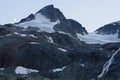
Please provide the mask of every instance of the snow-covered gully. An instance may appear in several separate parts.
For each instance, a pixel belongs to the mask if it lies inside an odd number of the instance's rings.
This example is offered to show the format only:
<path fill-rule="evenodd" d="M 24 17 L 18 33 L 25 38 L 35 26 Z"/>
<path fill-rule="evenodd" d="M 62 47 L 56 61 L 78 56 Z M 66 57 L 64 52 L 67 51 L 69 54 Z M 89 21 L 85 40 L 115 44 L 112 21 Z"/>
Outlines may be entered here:
<path fill-rule="evenodd" d="M 115 51 L 115 52 L 110 58 L 104 65 L 102 71 L 98 76 L 97 80 L 101 80 L 99 79 L 102 78 L 108 71 L 110 67 L 114 61 L 114 57 L 117 55 L 120 50 L 120 46 L 119 49 Z"/>

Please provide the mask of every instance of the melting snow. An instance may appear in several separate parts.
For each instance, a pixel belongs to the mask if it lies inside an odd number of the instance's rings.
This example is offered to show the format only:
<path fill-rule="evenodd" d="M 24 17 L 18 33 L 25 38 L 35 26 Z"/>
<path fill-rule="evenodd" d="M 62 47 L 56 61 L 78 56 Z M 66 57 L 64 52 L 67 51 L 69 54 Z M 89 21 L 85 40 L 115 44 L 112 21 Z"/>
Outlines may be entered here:
<path fill-rule="evenodd" d="M 55 31 L 53 29 L 54 25 L 55 25 L 61 22 L 58 20 L 55 22 L 51 22 L 50 19 L 48 19 L 44 16 L 39 13 L 37 14 L 35 14 L 35 19 L 30 21 L 18 24 L 16 25 L 19 26 L 26 28 L 30 26 L 35 27 L 39 27 L 41 31 L 45 31 L 50 33 Z"/>
<path fill-rule="evenodd" d="M 120 39 L 118 37 L 118 33 L 114 34 L 107 35 L 103 35 L 94 33 L 90 33 L 87 35 L 82 35 L 77 33 L 77 35 L 80 40 L 80 41 L 84 41 L 85 43 L 92 44 L 104 44 L 109 43 L 113 42 L 111 43 L 116 42 L 120 42 Z"/>
<path fill-rule="evenodd" d="M 33 72 L 37 72 L 36 73 L 40 71 L 36 70 L 25 68 L 21 66 L 19 66 L 15 69 L 15 73 L 18 74 L 28 74 Z"/>
<path fill-rule="evenodd" d="M 65 66 L 61 68 L 59 68 L 53 69 L 53 72 L 58 72 L 62 71 L 67 67 Z"/>
<path fill-rule="evenodd" d="M 67 52 L 67 50 L 62 48 L 57 48 L 60 50 L 64 52 Z"/>

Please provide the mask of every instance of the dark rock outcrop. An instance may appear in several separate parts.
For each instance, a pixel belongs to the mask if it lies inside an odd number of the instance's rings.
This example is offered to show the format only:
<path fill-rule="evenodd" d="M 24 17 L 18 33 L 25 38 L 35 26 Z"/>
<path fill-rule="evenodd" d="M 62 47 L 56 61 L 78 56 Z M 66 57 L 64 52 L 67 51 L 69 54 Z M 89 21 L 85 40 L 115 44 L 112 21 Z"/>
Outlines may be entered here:
<path fill-rule="evenodd" d="M 10 30 L 6 28 L 5 27 L 0 25 L 0 36 L 2 36 L 10 33 Z"/>

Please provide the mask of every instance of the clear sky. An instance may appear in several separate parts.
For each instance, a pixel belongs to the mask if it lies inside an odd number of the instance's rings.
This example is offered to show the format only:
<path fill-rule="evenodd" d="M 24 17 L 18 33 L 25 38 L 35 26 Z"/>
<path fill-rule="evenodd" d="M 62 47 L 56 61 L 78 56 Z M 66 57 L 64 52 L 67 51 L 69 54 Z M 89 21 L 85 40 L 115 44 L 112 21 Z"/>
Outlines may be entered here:
<path fill-rule="evenodd" d="M 103 25 L 111 22 L 118 21 L 120 18 L 120 0 L 0 0 L 0 24 L 2 24 L 14 22 L 18 21 L 23 18 L 27 16 L 32 13 L 35 13 L 43 7 L 47 5 L 54 4 L 55 7 L 60 9 L 66 17 L 67 18 L 71 18 L 77 21 L 83 25 L 89 32 L 91 32 L 95 30 L 101 26 L 103 26 Z"/>

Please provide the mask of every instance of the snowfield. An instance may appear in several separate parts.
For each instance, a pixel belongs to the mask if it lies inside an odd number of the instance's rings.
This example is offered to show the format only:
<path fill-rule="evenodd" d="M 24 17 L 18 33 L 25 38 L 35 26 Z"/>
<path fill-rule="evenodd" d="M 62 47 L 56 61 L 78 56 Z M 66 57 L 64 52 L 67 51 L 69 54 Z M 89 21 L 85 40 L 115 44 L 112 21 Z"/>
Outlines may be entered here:
<path fill-rule="evenodd" d="M 82 35 L 77 33 L 77 37 L 78 37 L 80 41 L 84 41 L 85 43 L 92 44 L 104 44 L 109 43 L 120 42 L 120 38 L 118 38 L 118 33 L 115 34 L 105 35 L 98 34 L 94 32 L 92 33 L 87 34 L 89 35 Z"/>
<path fill-rule="evenodd" d="M 27 28 L 31 26 L 32 27 L 37 27 L 41 29 L 39 30 L 40 32 L 44 31 L 50 33 L 51 33 L 55 32 L 53 28 L 54 26 L 55 25 L 61 22 L 58 20 L 54 21 L 56 22 L 51 22 L 49 18 L 48 20 L 45 16 L 41 15 L 41 13 L 36 13 L 38 14 L 34 14 L 35 18 L 34 20 L 29 21 L 17 24 L 15 25 L 18 26 L 22 27 Z M 80 40 L 80 41 L 84 41 L 85 43 L 92 44 L 104 44 L 109 43 L 120 42 L 120 39 L 118 37 L 118 32 L 115 34 L 106 35 L 98 34 L 95 32 L 91 33 L 90 33 L 86 35 L 87 34 L 82 35 L 77 33 L 77 35 Z M 54 43 L 54 42 L 51 37 L 47 37 L 49 41 L 49 42 Z M 14 33 L 17 34 L 18 34 L 24 37 L 28 35 L 24 34 Z M 59 30 L 59 33 L 68 34 L 69 36 L 69 33 L 61 32 Z M 32 35 L 31 34 L 32 37 L 37 38 L 36 36 Z"/>
<path fill-rule="evenodd" d="M 40 31 L 45 31 L 50 33 L 54 32 L 54 28 L 53 30 L 54 25 L 58 24 L 59 23 L 61 22 L 58 20 L 55 22 L 51 22 L 50 19 L 48 19 L 44 16 L 39 13 L 37 14 L 35 14 L 35 19 L 30 21 L 25 22 L 15 25 L 18 26 L 26 28 L 32 26 L 32 27 L 36 27 L 40 28 Z"/>

